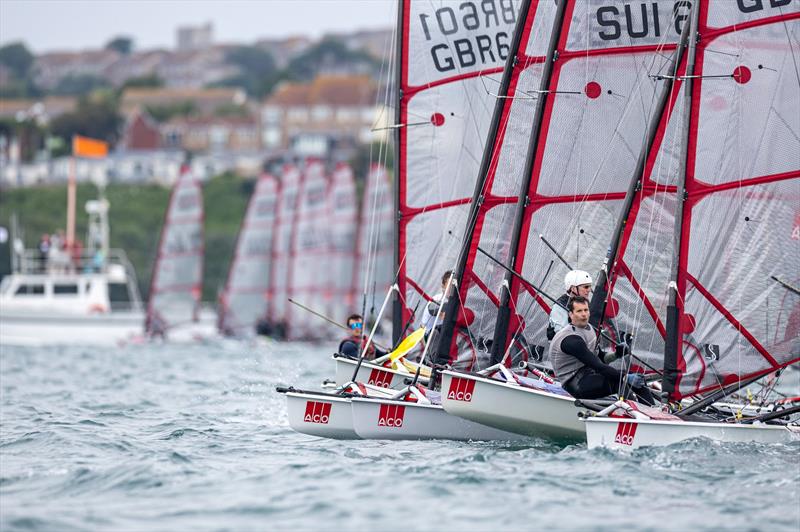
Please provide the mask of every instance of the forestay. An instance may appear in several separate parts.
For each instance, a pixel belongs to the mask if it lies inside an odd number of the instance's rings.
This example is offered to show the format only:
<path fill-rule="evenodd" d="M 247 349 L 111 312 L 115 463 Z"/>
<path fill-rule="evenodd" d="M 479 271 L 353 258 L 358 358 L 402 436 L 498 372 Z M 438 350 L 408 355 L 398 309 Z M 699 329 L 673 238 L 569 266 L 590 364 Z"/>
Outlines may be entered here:
<path fill-rule="evenodd" d="M 406 323 L 414 306 L 438 293 L 443 272 L 453 268 L 460 246 L 495 98 L 490 92 L 496 90 L 502 66 L 508 55 L 519 2 L 508 0 L 482 0 L 413 2 L 405 0 L 401 4 L 400 36 L 400 90 L 397 169 L 399 213 L 398 238 L 399 253 L 398 280 L 403 308 L 403 316 L 394 316 L 395 326 Z"/>
<path fill-rule="evenodd" d="M 151 283 L 145 326 L 146 332 L 151 335 L 164 334 L 172 327 L 197 320 L 202 287 L 204 246 L 203 224 L 204 220 L 203 202 L 201 185 L 195 178 L 188 165 L 184 165 L 171 193 L 160 237 Z"/>
<path fill-rule="evenodd" d="M 219 329 L 224 334 L 239 336 L 250 336 L 254 334 L 256 325 L 259 320 L 267 319 L 268 299 L 273 267 L 273 239 L 277 217 L 278 183 L 274 176 L 265 173 L 257 180 L 238 234 L 235 248 L 224 290 L 220 297 L 219 322 Z"/>
<path fill-rule="evenodd" d="M 393 208 L 390 185 L 386 170 L 382 165 L 372 164 L 366 179 L 359 224 L 357 230 L 357 267 L 354 271 L 354 288 L 356 296 L 362 295 L 362 299 L 357 297 L 355 301 L 357 308 L 363 308 L 367 319 L 373 318 L 394 279 L 393 254 L 394 223 Z"/>

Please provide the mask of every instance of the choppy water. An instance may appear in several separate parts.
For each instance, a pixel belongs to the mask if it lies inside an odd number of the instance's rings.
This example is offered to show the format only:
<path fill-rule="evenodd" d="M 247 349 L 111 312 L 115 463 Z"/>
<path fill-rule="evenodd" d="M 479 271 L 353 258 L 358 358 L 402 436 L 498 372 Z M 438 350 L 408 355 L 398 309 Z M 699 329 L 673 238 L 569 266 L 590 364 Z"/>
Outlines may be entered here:
<path fill-rule="evenodd" d="M 433 442 L 331 441 L 298 434 L 288 428 L 283 397 L 273 391 L 277 383 L 313 387 L 332 372 L 326 348 L 281 344 L 256 346 L 230 343 L 211 346 L 144 346 L 110 350 L 79 348 L 35 349 L 0 348 L 0 528 L 4 530 L 366 530 L 621 529 L 729 529 L 800 530 L 800 445 L 719 444 L 701 440 L 626 454 L 531 440 L 528 444 Z"/>

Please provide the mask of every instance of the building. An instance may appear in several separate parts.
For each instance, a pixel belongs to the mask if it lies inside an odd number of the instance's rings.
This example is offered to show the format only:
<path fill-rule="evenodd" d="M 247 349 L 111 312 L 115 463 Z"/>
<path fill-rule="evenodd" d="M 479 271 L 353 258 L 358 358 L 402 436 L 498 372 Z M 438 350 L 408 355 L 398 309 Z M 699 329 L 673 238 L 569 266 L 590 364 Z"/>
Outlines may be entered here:
<path fill-rule="evenodd" d="M 389 116 L 376 102 L 378 87 L 369 76 L 320 76 L 310 83 L 286 83 L 280 86 L 263 102 L 261 110 L 262 140 L 266 149 L 292 149 L 303 155 L 325 155 L 332 146 L 353 146 L 379 139 L 372 130 Z"/>
<path fill-rule="evenodd" d="M 249 117 L 182 117 L 173 119 L 161 126 L 161 132 L 165 148 L 178 148 L 192 152 L 253 152 L 261 150 L 260 126 L 256 118 Z"/>
<path fill-rule="evenodd" d="M 131 113 L 127 118 L 122 135 L 118 143 L 117 148 L 121 150 L 131 151 L 134 150 L 157 150 L 161 148 L 163 144 L 159 125 L 143 108 L 138 108 Z"/>
<path fill-rule="evenodd" d="M 122 57 L 117 51 L 104 49 L 79 52 L 60 52 L 48 53 L 37 56 L 32 67 L 32 75 L 36 85 L 46 90 L 53 90 L 61 80 L 69 76 L 89 76 L 106 79 L 108 70 Z"/>
<path fill-rule="evenodd" d="M 129 114 L 140 108 L 148 108 L 167 107 L 191 102 L 197 114 L 202 115 L 213 115 L 217 110 L 233 105 L 239 106 L 247 103 L 247 97 L 244 90 L 237 88 L 209 88 L 205 89 L 191 88 L 129 88 L 124 91 L 121 100 L 120 111 L 125 114 Z"/>
<path fill-rule="evenodd" d="M 179 51 L 189 51 L 202 50 L 211 47 L 213 43 L 213 25 L 209 22 L 202 26 L 189 26 L 179 27 L 176 32 L 176 49 Z"/>
<path fill-rule="evenodd" d="M 0 118 L 7 119 L 21 120 L 35 119 L 39 124 L 44 125 L 48 123 L 53 119 L 63 114 L 75 111 L 77 107 L 77 98 L 73 97 L 55 96 L 48 96 L 40 100 L 26 99 L 0 99 Z"/>

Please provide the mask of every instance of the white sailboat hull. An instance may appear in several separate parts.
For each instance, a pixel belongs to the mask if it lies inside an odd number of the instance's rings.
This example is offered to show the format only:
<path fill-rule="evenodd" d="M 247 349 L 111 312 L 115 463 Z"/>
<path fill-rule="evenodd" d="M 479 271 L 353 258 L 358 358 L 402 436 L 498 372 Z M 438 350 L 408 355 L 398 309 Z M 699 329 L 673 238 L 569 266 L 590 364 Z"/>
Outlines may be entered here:
<path fill-rule="evenodd" d="M 585 420 L 587 442 L 589 449 L 601 447 L 628 450 L 648 446 L 664 446 L 692 438 L 702 437 L 723 442 L 740 442 L 781 443 L 800 440 L 800 429 L 774 425 L 738 424 L 656 420 L 641 420 L 625 418 L 592 417 Z"/>
<path fill-rule="evenodd" d="M 317 394 L 310 392 L 290 391 L 286 394 L 289 423 L 292 429 L 298 432 L 315 436 L 338 439 L 359 439 L 358 434 L 354 431 L 352 410 L 349 398 L 339 397 L 323 394 Z"/>
<path fill-rule="evenodd" d="M 583 439 L 585 432 L 584 424 L 578 418 L 578 408 L 574 406 L 574 399 L 568 396 L 562 396 L 477 376 L 447 371 L 442 372 L 442 405 L 448 413 L 485 425 L 506 431 L 527 436 L 556 438 Z"/>
<path fill-rule="evenodd" d="M 395 370 L 371 363 L 363 360 L 356 379 L 356 381 L 383 388 L 400 389 L 406 386 L 406 379 L 410 379 L 414 376 L 407 372 Z M 342 385 L 351 381 L 357 364 L 357 361 L 348 357 L 333 355 L 333 359 L 336 365 L 335 377 L 337 385 Z M 427 379 L 421 379 L 421 382 L 425 383 Z"/>
<path fill-rule="evenodd" d="M 353 398 L 351 402 L 354 430 L 362 439 L 411 440 L 434 439 L 469 440 L 507 440 L 511 441 L 525 439 L 523 436 L 499 430 L 448 414 L 441 405 L 429 405 L 407 402 L 365 398 Z"/>

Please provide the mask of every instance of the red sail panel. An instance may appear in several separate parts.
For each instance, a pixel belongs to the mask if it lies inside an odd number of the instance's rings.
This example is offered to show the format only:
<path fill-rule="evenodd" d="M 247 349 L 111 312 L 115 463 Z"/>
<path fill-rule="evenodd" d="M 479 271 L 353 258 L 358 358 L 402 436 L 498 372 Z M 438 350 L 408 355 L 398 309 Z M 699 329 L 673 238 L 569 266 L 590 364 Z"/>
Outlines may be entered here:
<path fill-rule="evenodd" d="M 507 58 L 519 2 L 507 0 L 488 2 L 469 0 L 461 2 L 439 1 L 414 2 L 403 0 L 401 72 L 400 87 L 402 96 L 400 104 L 399 157 L 397 168 L 400 219 L 398 228 L 399 264 L 398 283 L 404 310 L 403 323 L 407 320 L 414 306 L 440 291 L 440 280 L 444 271 L 454 268 L 460 246 L 495 100 L 491 93 L 497 90 L 504 62 Z"/>
<path fill-rule="evenodd" d="M 219 329 L 224 334 L 239 336 L 253 336 L 258 321 L 267 318 L 268 294 L 272 274 L 273 246 L 277 212 L 278 184 L 274 176 L 263 173 L 256 183 L 248 204 L 238 235 L 224 290 L 220 297 L 219 320 Z"/>
<path fill-rule="evenodd" d="M 273 269 L 269 301 L 269 317 L 276 330 L 285 334 L 292 315 L 293 309 L 288 299 L 291 295 L 289 290 L 292 285 L 292 245 L 297 224 L 298 199 L 303 176 L 301 172 L 293 165 L 287 165 L 283 168 L 280 180 L 280 193 L 278 199 L 275 234 L 275 241 L 273 247 Z"/>
<path fill-rule="evenodd" d="M 355 312 L 356 308 L 353 281 L 353 272 L 356 266 L 356 225 L 358 212 L 353 172 L 349 165 L 343 163 L 336 166 L 332 175 L 328 195 L 327 216 L 326 225 L 329 232 L 328 241 L 329 253 L 328 258 L 322 266 L 328 277 L 326 289 L 327 315 L 343 325 L 347 316 Z M 329 328 L 332 335 L 337 334 L 338 330 Z"/>
<path fill-rule="evenodd" d="M 372 318 L 378 310 L 394 279 L 393 252 L 393 227 L 395 222 L 390 184 L 386 170 L 383 166 L 373 164 L 366 179 L 357 238 L 357 267 L 354 272 L 355 305 L 358 310 L 363 307 L 367 318 Z"/>
<path fill-rule="evenodd" d="M 326 269 L 325 261 L 328 257 L 328 243 L 329 233 L 326 222 L 327 208 L 328 181 L 322 162 L 311 158 L 305 164 L 303 180 L 299 190 L 297 218 L 292 244 L 291 271 L 291 281 L 289 285 L 289 297 L 319 313 L 324 313 L 326 308 L 325 294 L 329 279 Z M 292 310 L 292 319 L 288 322 L 287 338 L 297 340 L 319 339 L 330 337 L 329 329 L 319 318 L 305 311 Z"/>
<path fill-rule="evenodd" d="M 184 165 L 171 193 L 160 237 L 151 283 L 145 327 L 146 331 L 151 334 L 162 334 L 171 327 L 192 321 L 196 321 L 202 289 L 204 242 L 203 230 L 204 216 L 201 184 L 195 178 L 188 165 Z"/>
<path fill-rule="evenodd" d="M 548 95 L 541 117 L 534 117 L 535 105 L 524 105 L 523 95 L 539 95 L 547 41 L 553 28 L 554 6 L 549 3 L 535 3 L 526 15 L 521 51 L 512 76 L 503 118 L 486 187 L 488 191 L 478 215 L 478 229 L 472 240 L 465 289 L 468 308 L 486 308 L 472 327 L 473 338 L 491 338 L 494 325 L 492 312 L 501 297 L 503 270 L 477 251 L 477 245 L 503 262 L 507 259 L 519 187 L 526 177 L 522 168 L 531 138 L 530 124 L 541 119 L 541 127 L 535 149 L 514 270 L 555 298 L 564 292 L 563 278 L 569 269 L 540 238 L 541 234 L 572 267 L 595 272 L 600 269 L 634 169 L 660 85 L 653 77 L 664 72 L 680 35 L 673 14 L 681 15 L 684 8 L 669 0 L 644 4 L 635 8 L 601 1 L 568 1 L 558 35 L 555 58 L 547 87 Z M 547 349 L 546 328 L 551 302 L 517 279 L 511 283 L 511 315 L 507 339 L 525 351 L 522 355 L 540 359 Z M 513 180 L 506 182 L 498 180 L 511 167 Z"/>

